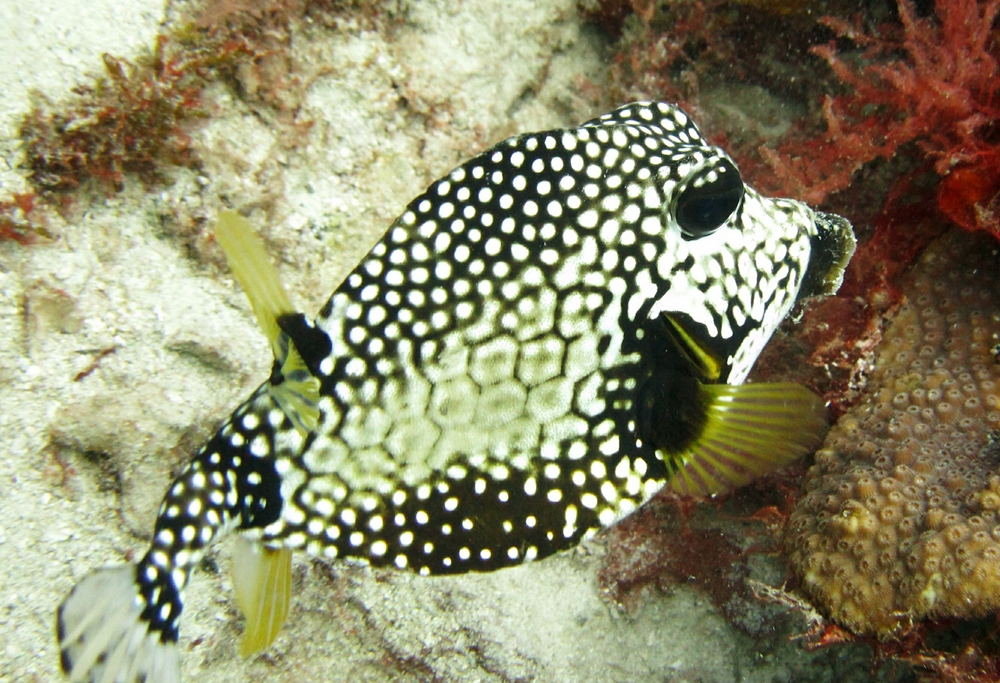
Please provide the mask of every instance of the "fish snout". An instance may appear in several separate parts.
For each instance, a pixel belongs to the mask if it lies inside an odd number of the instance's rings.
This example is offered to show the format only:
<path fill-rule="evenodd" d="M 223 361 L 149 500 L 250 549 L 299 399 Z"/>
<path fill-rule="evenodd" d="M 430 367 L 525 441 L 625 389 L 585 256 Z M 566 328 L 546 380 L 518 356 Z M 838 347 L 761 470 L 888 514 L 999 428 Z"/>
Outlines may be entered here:
<path fill-rule="evenodd" d="M 810 253 L 809 262 L 800 287 L 797 299 L 801 300 L 809 297 L 834 294 L 842 284 L 846 267 L 855 251 L 856 241 L 851 223 L 841 216 L 813 210 L 816 231 L 810 238 Z"/>

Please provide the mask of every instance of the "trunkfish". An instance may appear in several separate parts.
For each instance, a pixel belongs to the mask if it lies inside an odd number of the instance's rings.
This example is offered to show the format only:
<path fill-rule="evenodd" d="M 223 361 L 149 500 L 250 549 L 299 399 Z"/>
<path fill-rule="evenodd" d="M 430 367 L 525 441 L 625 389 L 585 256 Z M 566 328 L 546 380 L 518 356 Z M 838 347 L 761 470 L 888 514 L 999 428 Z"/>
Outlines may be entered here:
<path fill-rule="evenodd" d="M 826 429 L 823 403 L 797 384 L 742 383 L 772 333 L 798 299 L 836 292 L 856 243 L 849 222 L 792 200 L 764 198 L 744 183 L 732 158 L 706 141 L 688 117 L 673 104 L 638 101 L 572 129 L 520 135 L 500 143 L 451 171 L 414 199 L 311 321 L 295 310 L 248 221 L 231 210 L 220 214 L 216 236 L 275 354 L 270 376 L 197 453 L 168 489 L 159 510 L 150 549 L 138 562 L 101 568 L 84 576 L 57 610 L 57 632 L 63 668 L 73 682 L 180 681 L 179 628 L 185 586 L 210 544 L 237 531 L 234 588 L 247 624 L 241 651 L 246 655 L 265 648 L 277 634 L 289 610 L 292 550 L 430 574 L 489 571 L 537 559 L 570 547 L 629 514 L 665 485 L 680 494 L 711 496 L 785 465 L 819 445 Z"/>

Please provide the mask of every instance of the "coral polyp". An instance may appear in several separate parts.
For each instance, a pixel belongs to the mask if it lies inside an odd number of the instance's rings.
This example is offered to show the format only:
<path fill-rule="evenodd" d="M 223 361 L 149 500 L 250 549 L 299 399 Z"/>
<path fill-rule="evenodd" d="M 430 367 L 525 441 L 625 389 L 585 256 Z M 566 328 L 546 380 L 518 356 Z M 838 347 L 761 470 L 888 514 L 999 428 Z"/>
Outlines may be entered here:
<path fill-rule="evenodd" d="M 806 491 L 790 518 L 785 542 L 790 561 L 810 597 L 836 621 L 854 631 L 885 637 L 900 633 L 911 622 L 926 617 L 974 617 L 1000 608 L 1000 445 L 996 440 L 1000 419 L 1000 368 L 994 350 L 1000 335 L 1000 260 L 994 241 L 953 233 L 930 245 L 903 287 L 906 302 L 890 325 L 877 351 L 876 366 L 870 379 L 871 394 L 834 426 L 807 476 Z"/>

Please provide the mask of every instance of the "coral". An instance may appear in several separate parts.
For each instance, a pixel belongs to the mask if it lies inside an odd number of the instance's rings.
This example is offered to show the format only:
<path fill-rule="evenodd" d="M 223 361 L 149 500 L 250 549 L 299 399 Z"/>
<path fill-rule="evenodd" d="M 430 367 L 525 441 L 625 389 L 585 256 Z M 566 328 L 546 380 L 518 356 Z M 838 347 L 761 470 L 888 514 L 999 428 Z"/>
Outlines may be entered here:
<path fill-rule="evenodd" d="M 879 344 L 868 399 L 853 409 L 832 429 L 806 478 L 805 493 L 789 520 L 785 541 L 789 560 L 809 596 L 836 621 L 854 631 L 887 637 L 898 633 L 913 621 L 928 617 L 972 617 L 1000 608 L 1000 444 L 996 440 L 1000 419 L 1000 366 L 996 354 L 1000 331 L 1000 256 L 990 241 L 955 232 L 930 245 L 902 286 L 906 300 Z"/>
<path fill-rule="evenodd" d="M 845 189 L 861 167 L 877 158 L 889 159 L 912 147 L 920 152 L 914 163 L 928 161 L 942 179 L 937 188 L 937 203 L 942 212 L 964 229 L 984 229 L 1000 237 L 996 222 L 1000 211 L 1000 70 L 997 39 L 993 26 L 1000 9 L 1000 0 L 936 0 L 934 18 L 919 18 L 910 0 L 899 0 L 898 11 L 903 28 L 881 36 L 868 34 L 857 25 L 828 16 L 823 22 L 841 38 L 865 49 L 856 60 L 838 53 L 834 43 L 814 47 L 812 52 L 826 60 L 838 79 L 853 92 L 824 98 L 823 111 L 828 131 L 817 138 L 787 142 L 776 151 L 761 149 L 775 169 L 775 185 L 811 203 L 822 203 L 829 194 Z"/>

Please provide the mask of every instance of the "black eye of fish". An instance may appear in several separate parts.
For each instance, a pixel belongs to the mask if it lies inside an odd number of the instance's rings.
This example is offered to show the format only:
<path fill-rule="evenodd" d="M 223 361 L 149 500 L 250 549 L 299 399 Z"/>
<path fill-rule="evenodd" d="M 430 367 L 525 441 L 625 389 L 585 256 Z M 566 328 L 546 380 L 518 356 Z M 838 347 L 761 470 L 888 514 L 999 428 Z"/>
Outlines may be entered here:
<path fill-rule="evenodd" d="M 739 206 L 743 196 L 744 186 L 738 170 L 729 160 L 723 159 L 718 163 L 699 171 L 678 196 L 675 206 L 675 217 L 686 239 L 698 239 L 713 233 L 729 219 Z"/>

